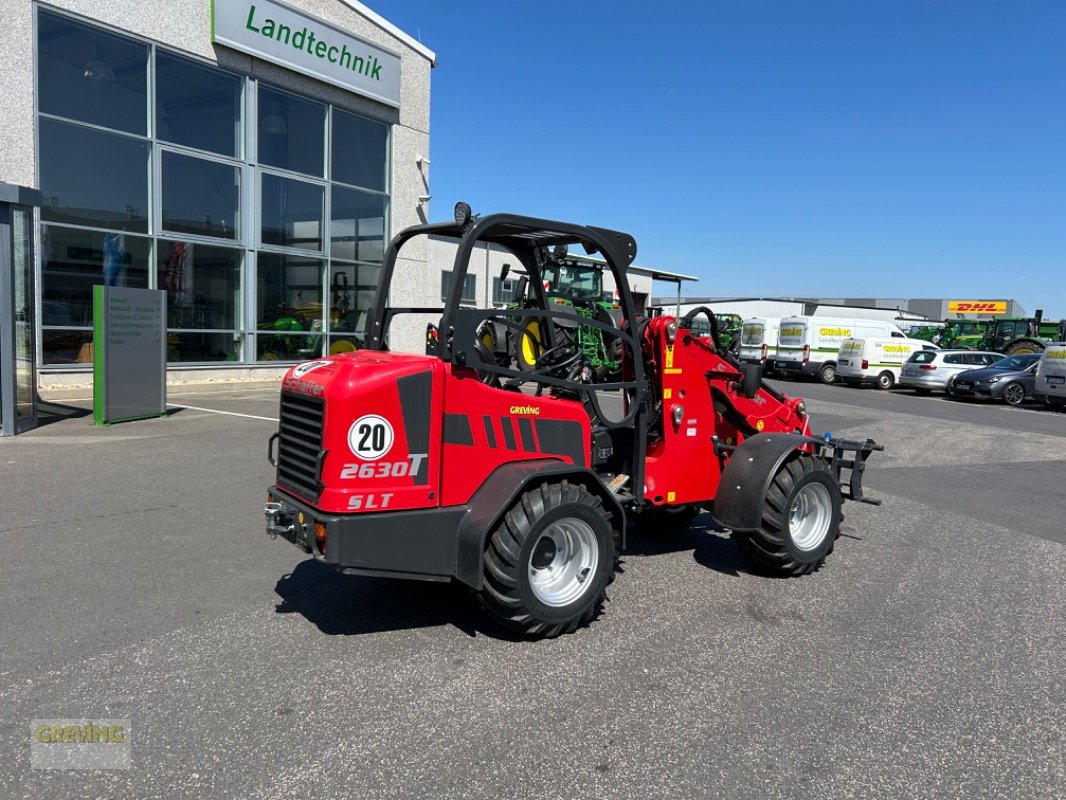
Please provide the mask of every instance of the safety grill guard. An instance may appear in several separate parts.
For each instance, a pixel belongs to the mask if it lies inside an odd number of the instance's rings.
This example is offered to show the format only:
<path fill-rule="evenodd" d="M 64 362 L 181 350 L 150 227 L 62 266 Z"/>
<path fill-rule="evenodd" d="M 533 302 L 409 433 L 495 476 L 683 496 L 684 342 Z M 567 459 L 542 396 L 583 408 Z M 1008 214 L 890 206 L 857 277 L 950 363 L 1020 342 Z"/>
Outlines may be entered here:
<path fill-rule="evenodd" d="M 277 467 L 277 484 L 310 500 L 317 500 L 323 488 L 321 477 L 322 463 L 326 453 L 323 449 L 324 401 L 319 398 L 283 393 L 281 397 L 279 430 L 276 435 L 278 440 Z"/>

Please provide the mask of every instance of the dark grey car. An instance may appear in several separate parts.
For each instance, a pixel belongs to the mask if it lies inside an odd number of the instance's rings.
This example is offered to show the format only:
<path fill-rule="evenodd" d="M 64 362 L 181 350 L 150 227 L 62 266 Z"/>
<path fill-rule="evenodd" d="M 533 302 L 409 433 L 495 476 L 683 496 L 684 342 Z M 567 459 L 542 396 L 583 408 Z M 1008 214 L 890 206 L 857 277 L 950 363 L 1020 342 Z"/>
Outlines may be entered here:
<path fill-rule="evenodd" d="M 1013 406 L 1017 406 L 1032 396 L 1034 388 L 1034 376 L 1040 357 L 1039 353 L 1008 356 L 984 368 L 965 371 L 953 377 L 947 385 L 947 395 L 955 397 L 973 397 L 981 399 L 1001 400 Z"/>

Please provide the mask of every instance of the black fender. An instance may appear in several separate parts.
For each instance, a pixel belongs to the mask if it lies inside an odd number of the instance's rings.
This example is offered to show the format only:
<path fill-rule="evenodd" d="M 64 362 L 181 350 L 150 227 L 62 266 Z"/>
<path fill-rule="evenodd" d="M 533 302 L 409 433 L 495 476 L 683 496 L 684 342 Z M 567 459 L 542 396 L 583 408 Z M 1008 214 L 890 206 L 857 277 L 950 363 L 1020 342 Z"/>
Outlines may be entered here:
<path fill-rule="evenodd" d="M 753 531 L 759 528 L 763 505 L 774 475 L 789 456 L 804 444 L 825 445 L 825 441 L 794 433 L 764 433 L 748 438 L 733 451 L 722 474 L 714 504 L 713 519 L 724 527 L 734 531 Z"/>
<path fill-rule="evenodd" d="M 527 490 L 543 483 L 568 479 L 573 483 L 582 483 L 589 492 L 601 498 L 605 508 L 612 517 L 612 524 L 620 539 L 620 546 L 625 547 L 625 513 L 617 498 L 607 490 L 598 476 L 590 470 L 553 459 L 538 459 L 504 464 L 493 471 L 467 504 L 468 510 L 459 526 L 456 536 L 455 578 L 477 590 L 482 588 L 482 563 L 485 544 L 492 530 L 518 497 Z"/>

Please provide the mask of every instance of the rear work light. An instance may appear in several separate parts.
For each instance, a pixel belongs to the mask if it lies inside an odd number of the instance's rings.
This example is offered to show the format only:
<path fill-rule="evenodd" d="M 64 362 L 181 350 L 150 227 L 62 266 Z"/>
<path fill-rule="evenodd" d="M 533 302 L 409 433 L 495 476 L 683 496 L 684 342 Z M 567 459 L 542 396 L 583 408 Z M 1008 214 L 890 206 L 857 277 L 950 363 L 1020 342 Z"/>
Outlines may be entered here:
<path fill-rule="evenodd" d="M 867 359 L 863 359 L 861 363 L 861 369 L 865 370 L 869 368 L 869 363 Z"/>
<path fill-rule="evenodd" d="M 803 363 L 808 363 L 810 359 L 810 345 L 804 345 L 803 350 Z"/>
<path fill-rule="evenodd" d="M 919 366 L 919 370 L 926 371 L 932 371 L 937 369 L 937 366 L 932 364 L 923 364 Z"/>

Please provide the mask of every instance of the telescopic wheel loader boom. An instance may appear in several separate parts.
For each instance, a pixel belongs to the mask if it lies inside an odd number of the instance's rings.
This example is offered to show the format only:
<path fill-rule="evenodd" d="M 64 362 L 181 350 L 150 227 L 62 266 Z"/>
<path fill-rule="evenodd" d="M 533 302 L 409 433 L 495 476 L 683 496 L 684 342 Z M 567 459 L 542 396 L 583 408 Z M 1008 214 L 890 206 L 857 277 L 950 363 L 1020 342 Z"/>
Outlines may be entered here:
<path fill-rule="evenodd" d="M 740 364 L 721 347 L 713 312 L 699 308 L 682 318 L 637 319 L 625 274 L 637 254 L 633 237 L 613 230 L 506 214 L 477 217 L 460 202 L 454 221 L 410 227 L 393 238 L 383 259 L 382 278 L 368 316 L 365 348 L 295 366 L 282 381 L 279 427 L 268 446 L 277 481 L 268 491 L 266 532 L 284 537 L 318 560 L 348 574 L 462 582 L 476 592 L 485 610 L 506 627 L 530 636 L 551 636 L 575 630 L 597 616 L 625 545 L 627 519 L 667 526 L 685 523 L 700 509 L 709 509 L 749 559 L 777 574 L 802 575 L 818 569 L 835 545 L 844 500 L 865 501 L 861 477 L 875 443 L 812 437 L 804 402 L 779 393 L 762 381 L 761 366 Z M 602 255 L 614 274 L 623 318 L 621 326 L 579 316 L 545 297 L 540 269 L 567 246 Z M 451 288 L 443 309 L 388 307 L 387 303 L 398 258 L 411 239 L 431 235 L 458 240 Z M 513 252 L 529 276 L 537 301 L 534 308 L 474 309 L 459 305 L 464 279 L 477 243 L 489 243 Z M 520 332 L 532 314 L 540 321 L 545 345 L 531 371 L 500 363 L 483 343 L 486 323 Z M 624 368 L 617 380 L 599 384 L 570 332 L 580 325 L 593 325 L 620 342 Z M 393 319 L 408 313 L 439 315 L 438 335 L 421 355 L 389 351 Z M 695 335 L 692 325 L 705 316 L 711 335 Z"/>

